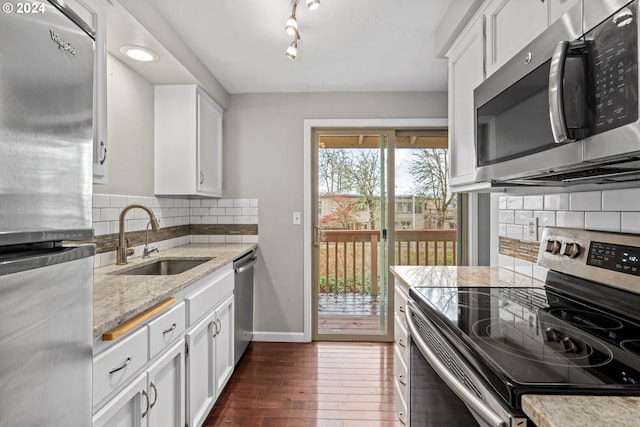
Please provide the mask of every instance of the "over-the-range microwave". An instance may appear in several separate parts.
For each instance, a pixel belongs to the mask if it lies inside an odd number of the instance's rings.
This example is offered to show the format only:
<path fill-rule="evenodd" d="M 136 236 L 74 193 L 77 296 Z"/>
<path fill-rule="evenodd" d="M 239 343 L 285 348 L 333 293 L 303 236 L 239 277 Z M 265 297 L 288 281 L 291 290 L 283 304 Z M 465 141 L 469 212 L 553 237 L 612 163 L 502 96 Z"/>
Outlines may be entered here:
<path fill-rule="evenodd" d="M 616 184 L 640 181 L 640 146 L 638 48 L 638 0 L 585 0 L 572 8 L 517 55 L 478 86 L 474 92 L 476 135 L 476 182 L 486 182 L 529 185 Z"/>

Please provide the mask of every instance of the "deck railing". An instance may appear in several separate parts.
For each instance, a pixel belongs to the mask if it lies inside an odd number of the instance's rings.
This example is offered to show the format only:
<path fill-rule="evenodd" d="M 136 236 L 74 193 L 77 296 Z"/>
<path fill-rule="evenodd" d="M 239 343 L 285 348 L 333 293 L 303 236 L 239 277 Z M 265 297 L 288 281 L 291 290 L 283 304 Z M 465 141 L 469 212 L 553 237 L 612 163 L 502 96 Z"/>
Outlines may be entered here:
<path fill-rule="evenodd" d="M 379 259 L 381 249 L 379 240 L 380 230 L 323 230 L 319 236 L 319 261 L 318 265 L 319 287 L 318 292 L 323 293 L 344 294 L 348 293 L 377 296 L 380 270 Z M 422 230 L 395 230 L 394 265 L 456 265 L 456 230 L 426 229 Z"/>

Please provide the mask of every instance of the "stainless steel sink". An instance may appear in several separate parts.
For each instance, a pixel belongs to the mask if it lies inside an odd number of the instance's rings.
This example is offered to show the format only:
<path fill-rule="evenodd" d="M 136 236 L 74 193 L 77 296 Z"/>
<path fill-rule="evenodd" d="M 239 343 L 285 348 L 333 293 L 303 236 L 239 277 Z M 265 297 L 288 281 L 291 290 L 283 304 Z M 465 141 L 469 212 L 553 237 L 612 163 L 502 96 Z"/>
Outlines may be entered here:
<path fill-rule="evenodd" d="M 201 258 L 197 259 L 165 259 L 141 266 L 126 270 L 112 273 L 116 275 L 173 275 L 182 273 L 210 260 L 215 258 Z"/>

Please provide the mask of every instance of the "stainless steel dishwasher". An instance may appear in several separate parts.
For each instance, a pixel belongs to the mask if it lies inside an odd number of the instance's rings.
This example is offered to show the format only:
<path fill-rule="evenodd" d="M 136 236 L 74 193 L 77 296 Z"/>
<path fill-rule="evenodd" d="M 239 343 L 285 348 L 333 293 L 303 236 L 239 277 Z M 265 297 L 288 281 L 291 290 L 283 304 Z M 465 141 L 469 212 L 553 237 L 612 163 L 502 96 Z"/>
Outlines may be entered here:
<path fill-rule="evenodd" d="M 235 346 L 234 350 L 235 358 L 235 365 L 240 360 L 253 336 L 253 316 L 254 282 L 254 266 L 257 260 L 255 250 L 253 250 L 234 261 L 235 281 L 234 295 L 235 297 Z"/>

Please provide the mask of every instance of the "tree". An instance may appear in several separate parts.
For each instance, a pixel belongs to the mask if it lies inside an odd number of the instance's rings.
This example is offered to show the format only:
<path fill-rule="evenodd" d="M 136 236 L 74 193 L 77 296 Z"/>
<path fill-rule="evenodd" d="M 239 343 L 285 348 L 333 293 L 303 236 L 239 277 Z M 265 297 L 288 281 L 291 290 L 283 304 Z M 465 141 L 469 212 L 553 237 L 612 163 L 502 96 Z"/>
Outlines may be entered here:
<path fill-rule="evenodd" d="M 350 157 L 346 149 L 340 148 L 338 149 L 329 148 L 318 150 L 319 156 L 319 166 L 318 173 L 319 179 L 320 193 L 331 194 L 337 194 L 342 193 L 348 190 L 347 174 L 350 163 Z"/>
<path fill-rule="evenodd" d="M 409 165 L 408 169 L 413 178 L 414 182 L 413 188 L 416 193 L 425 197 L 429 203 L 433 205 L 436 212 L 436 216 L 438 228 L 443 228 L 447 214 L 454 201 L 453 194 L 450 193 L 448 182 L 449 170 L 447 153 L 447 149 L 422 149 L 418 150 L 414 150 L 409 161 Z"/>
<path fill-rule="evenodd" d="M 380 169 L 379 150 L 375 149 L 359 149 L 352 150 L 347 175 L 349 187 L 356 194 L 360 196 L 357 205 L 369 211 L 369 229 L 375 229 L 378 209 L 380 202 Z"/>

